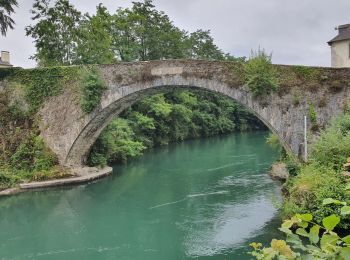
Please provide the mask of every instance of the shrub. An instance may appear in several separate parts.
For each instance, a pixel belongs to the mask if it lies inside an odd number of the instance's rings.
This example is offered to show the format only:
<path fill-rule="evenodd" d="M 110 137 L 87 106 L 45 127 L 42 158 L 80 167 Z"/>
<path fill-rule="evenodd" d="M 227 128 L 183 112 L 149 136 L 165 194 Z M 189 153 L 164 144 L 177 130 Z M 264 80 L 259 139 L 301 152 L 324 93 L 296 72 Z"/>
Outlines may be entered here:
<path fill-rule="evenodd" d="M 246 79 L 245 82 L 248 87 L 252 92 L 254 96 L 261 96 L 269 94 L 272 91 L 277 91 L 278 87 L 276 76 L 276 72 L 272 65 L 271 60 L 271 55 L 266 54 L 264 50 L 259 49 L 256 53 L 252 51 L 250 59 L 245 63 L 244 67 Z"/>
<path fill-rule="evenodd" d="M 91 113 L 100 103 L 103 92 L 106 88 L 106 87 L 99 74 L 95 69 L 92 69 L 87 72 L 83 74 L 83 77 L 81 89 L 82 94 L 81 95 L 81 106 L 84 112 L 89 113 Z"/>
<path fill-rule="evenodd" d="M 284 204 L 282 212 L 283 217 L 290 217 L 296 214 L 311 212 L 314 214 L 314 218 L 318 223 L 326 216 L 333 214 L 339 214 L 339 208 L 331 206 L 325 206 L 322 204 L 323 200 L 330 197 L 341 200 L 348 200 L 350 197 L 345 191 L 345 181 L 341 175 L 337 173 L 331 168 L 315 164 L 311 164 L 302 167 L 299 174 L 295 177 L 289 180 L 285 185 L 285 189 L 288 195 Z M 348 219 L 341 224 L 342 227 L 347 227 L 349 224 Z"/>
<path fill-rule="evenodd" d="M 45 147 L 44 142 L 41 137 L 31 134 L 22 142 L 11 157 L 10 163 L 13 169 L 26 171 L 30 172 L 35 171 L 43 171 L 48 170 L 57 163 L 57 159 L 55 155 L 49 150 Z"/>
<path fill-rule="evenodd" d="M 333 169 L 338 171 L 342 169 L 343 165 L 346 161 L 346 160 L 350 155 L 350 114 L 346 114 L 342 116 L 335 119 L 330 126 L 326 130 L 322 131 L 318 140 L 311 147 L 310 161 L 317 162 L 322 165 L 333 168 Z"/>
<path fill-rule="evenodd" d="M 15 175 L 10 172 L 6 169 L 2 168 L 0 168 L 0 190 L 4 189 L 10 186 L 12 186 L 17 182 L 19 178 Z"/>
<path fill-rule="evenodd" d="M 300 172 L 301 164 L 299 160 L 293 156 L 286 154 L 286 155 L 283 159 L 283 160 L 286 164 L 287 169 L 290 175 L 290 176 L 294 177 L 295 176 Z"/>
<path fill-rule="evenodd" d="M 341 236 L 333 230 L 338 227 L 342 217 L 346 217 L 350 215 L 350 207 L 345 202 L 329 198 L 327 198 L 321 203 L 324 205 L 337 205 L 340 209 L 340 215 L 333 214 L 323 218 L 320 224 L 315 223 L 313 215 L 308 213 L 306 214 L 297 214 L 291 218 L 284 221 L 279 230 L 285 233 L 286 237 L 286 240 L 282 240 L 272 239 L 270 247 L 265 247 L 260 243 L 251 243 L 250 246 L 253 247 L 253 251 L 249 253 L 258 260 L 286 259 L 338 259 L 350 259 L 350 236 Z"/>

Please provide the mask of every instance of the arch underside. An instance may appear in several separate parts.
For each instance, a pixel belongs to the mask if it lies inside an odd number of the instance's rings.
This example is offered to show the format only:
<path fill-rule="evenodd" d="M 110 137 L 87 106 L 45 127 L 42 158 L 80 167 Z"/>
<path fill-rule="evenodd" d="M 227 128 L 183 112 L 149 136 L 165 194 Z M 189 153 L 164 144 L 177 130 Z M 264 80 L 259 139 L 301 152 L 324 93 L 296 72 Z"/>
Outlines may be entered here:
<path fill-rule="evenodd" d="M 274 133 L 278 136 L 284 148 L 289 152 L 297 154 L 300 147 L 292 147 L 290 143 L 287 139 L 292 139 L 294 136 L 287 136 L 289 132 L 284 131 L 283 119 L 283 115 L 274 102 L 270 102 L 262 104 L 253 98 L 250 92 L 243 87 L 230 87 L 223 83 L 213 80 L 193 78 L 184 78 L 178 75 L 176 76 L 163 77 L 152 81 L 146 82 L 141 82 L 126 86 L 110 85 L 102 97 L 101 106 L 89 116 L 90 118 L 70 147 L 69 151 L 65 157 L 65 164 L 70 166 L 81 165 L 85 164 L 86 159 L 92 146 L 102 131 L 109 123 L 114 118 L 127 108 L 147 96 L 161 92 L 168 92 L 177 89 L 199 89 L 221 94 L 232 99 L 254 114 L 260 120 Z"/>

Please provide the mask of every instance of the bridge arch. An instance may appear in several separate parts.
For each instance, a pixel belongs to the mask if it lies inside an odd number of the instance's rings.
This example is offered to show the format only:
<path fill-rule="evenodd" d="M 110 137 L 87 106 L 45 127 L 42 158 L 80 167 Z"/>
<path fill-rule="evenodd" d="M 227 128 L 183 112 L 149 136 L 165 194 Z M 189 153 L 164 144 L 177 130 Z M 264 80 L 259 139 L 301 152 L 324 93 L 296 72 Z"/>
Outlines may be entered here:
<path fill-rule="evenodd" d="M 100 109 L 91 119 L 76 139 L 67 155 L 65 163 L 69 165 L 75 165 L 84 164 L 91 148 L 102 131 L 112 120 L 128 107 L 148 96 L 158 93 L 171 91 L 177 89 L 199 89 L 224 95 L 232 99 L 250 111 L 269 128 L 269 130 L 278 135 L 283 146 L 286 150 L 291 152 L 293 150 L 284 139 L 282 133 L 272 125 L 274 123 L 273 116 L 274 112 L 267 107 L 261 108 L 254 103 L 248 92 L 240 88 L 231 88 L 220 82 L 213 80 L 205 80 L 194 78 L 185 78 L 181 76 L 165 77 L 152 81 L 146 82 L 142 84 L 138 83 L 120 88 L 116 87 L 111 87 L 103 96 Z"/>

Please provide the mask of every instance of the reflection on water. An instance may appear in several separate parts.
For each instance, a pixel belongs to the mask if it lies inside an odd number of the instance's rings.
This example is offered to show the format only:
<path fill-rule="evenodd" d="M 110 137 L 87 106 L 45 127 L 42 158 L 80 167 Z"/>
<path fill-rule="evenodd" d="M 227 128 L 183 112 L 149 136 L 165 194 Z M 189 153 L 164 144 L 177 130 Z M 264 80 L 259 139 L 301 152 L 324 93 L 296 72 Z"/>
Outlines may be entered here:
<path fill-rule="evenodd" d="M 125 165 L 115 167 L 115 174 L 94 184 L 39 192 L 26 193 L 0 200 L 0 259 L 169 259 L 247 259 L 247 245 L 252 241 L 261 241 L 266 242 L 279 235 L 276 230 L 279 224 L 278 214 L 271 201 L 280 199 L 279 186 L 266 173 L 269 166 L 276 157 L 276 152 L 265 144 L 265 133 L 237 134 L 203 140 L 195 140 L 150 151 L 144 156 Z"/>

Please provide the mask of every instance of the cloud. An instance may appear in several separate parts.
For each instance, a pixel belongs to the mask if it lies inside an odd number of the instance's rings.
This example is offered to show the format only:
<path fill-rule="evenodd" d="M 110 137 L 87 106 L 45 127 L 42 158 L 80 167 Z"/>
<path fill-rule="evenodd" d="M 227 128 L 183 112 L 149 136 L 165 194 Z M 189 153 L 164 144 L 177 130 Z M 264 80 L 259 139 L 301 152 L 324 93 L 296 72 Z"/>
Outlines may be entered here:
<path fill-rule="evenodd" d="M 346 0 L 329 1 L 321 0 L 299 0 L 293 1 L 267 0 L 263 1 L 259 0 L 179 0 L 175 1 L 165 0 L 154 0 L 157 9 L 165 11 L 178 27 L 190 31 L 201 29 L 210 29 L 218 46 L 225 51 L 237 56 L 249 56 L 250 49 L 256 49 L 260 46 L 273 53 L 273 62 L 284 64 L 299 64 L 321 66 L 330 66 L 330 51 L 326 42 L 336 35 L 335 26 L 350 22 L 348 14 L 350 10 L 350 1 Z M 17 24 L 15 30 L 9 32 L 6 38 L 0 38 L 0 49 L 10 51 L 13 64 L 17 66 L 30 67 L 35 66 L 35 62 L 27 58 L 35 52 L 33 40 L 25 36 L 24 28 L 31 23 L 29 11 L 32 5 L 33 0 L 20 0 L 15 19 Z M 70 0 L 82 12 L 94 13 L 96 5 L 102 2 L 113 13 L 119 6 L 126 7 L 131 5 L 131 0 L 91 0 L 87 1 L 79 0 Z"/>

